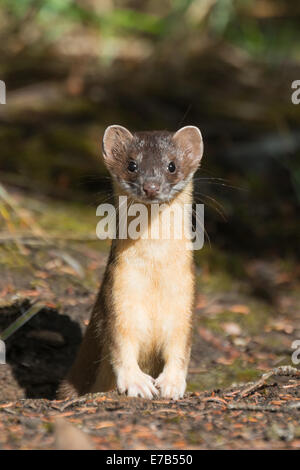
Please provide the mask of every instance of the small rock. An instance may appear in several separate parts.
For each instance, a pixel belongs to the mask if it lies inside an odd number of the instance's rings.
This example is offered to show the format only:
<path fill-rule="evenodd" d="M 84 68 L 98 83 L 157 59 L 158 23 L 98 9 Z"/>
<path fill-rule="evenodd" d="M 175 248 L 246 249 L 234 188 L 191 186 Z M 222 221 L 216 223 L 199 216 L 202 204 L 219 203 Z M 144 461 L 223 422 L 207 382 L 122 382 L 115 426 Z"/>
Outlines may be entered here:
<path fill-rule="evenodd" d="M 85 433 L 62 418 L 58 418 L 55 423 L 55 448 L 58 450 L 93 450 L 93 447 L 86 433 Z"/>
<path fill-rule="evenodd" d="M 239 336 L 241 333 L 242 332 L 240 327 L 237 323 L 231 322 L 225 322 L 227 323 L 222 323 L 222 325 L 221 325 L 224 330 L 228 335 Z"/>

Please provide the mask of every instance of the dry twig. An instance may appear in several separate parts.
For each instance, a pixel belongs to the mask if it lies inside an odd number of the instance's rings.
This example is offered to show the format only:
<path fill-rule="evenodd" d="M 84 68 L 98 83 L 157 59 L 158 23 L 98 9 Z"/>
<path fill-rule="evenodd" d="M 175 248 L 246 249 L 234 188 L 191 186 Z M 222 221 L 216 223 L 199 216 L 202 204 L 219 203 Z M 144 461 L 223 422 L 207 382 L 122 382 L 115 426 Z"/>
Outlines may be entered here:
<path fill-rule="evenodd" d="M 263 374 L 261 378 L 257 381 L 253 383 L 242 391 L 240 392 L 239 397 L 240 398 L 244 398 L 248 396 L 259 389 L 264 386 L 269 378 L 275 376 L 293 376 L 300 377 L 300 371 L 297 369 L 293 367 L 289 366 L 282 366 L 275 368 Z"/>

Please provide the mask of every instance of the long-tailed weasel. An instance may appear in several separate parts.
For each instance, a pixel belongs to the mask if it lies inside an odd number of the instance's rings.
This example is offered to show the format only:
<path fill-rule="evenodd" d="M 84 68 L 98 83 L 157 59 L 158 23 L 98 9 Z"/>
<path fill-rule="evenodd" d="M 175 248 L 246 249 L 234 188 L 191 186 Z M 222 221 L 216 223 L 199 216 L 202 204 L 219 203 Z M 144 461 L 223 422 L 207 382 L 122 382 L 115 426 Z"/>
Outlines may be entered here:
<path fill-rule="evenodd" d="M 183 396 L 186 386 L 186 377 L 190 353 L 192 315 L 194 299 L 194 272 L 192 251 L 187 248 L 187 238 L 184 234 L 181 239 L 164 239 L 160 236 L 151 237 L 151 227 L 147 226 L 150 236 L 136 239 L 121 239 L 117 237 L 113 242 L 103 281 L 82 343 L 75 361 L 67 377 L 61 385 L 58 394 L 59 398 L 82 395 L 88 392 L 104 392 L 117 387 L 118 391 L 129 396 L 140 396 L 150 399 L 159 394 L 163 397 L 177 399 Z M 144 204 L 149 210 L 154 203 L 164 205 L 152 225 L 162 223 L 167 211 L 171 214 L 175 204 L 181 206 L 192 203 L 192 178 L 201 161 L 203 150 L 202 135 L 197 127 L 187 126 L 174 133 L 162 131 L 132 133 L 122 126 L 114 125 L 106 129 L 103 139 L 103 155 L 105 163 L 113 179 L 115 197 L 126 195 L 130 203 L 137 201 Z M 170 218 L 172 224 L 176 224 L 175 218 Z"/>

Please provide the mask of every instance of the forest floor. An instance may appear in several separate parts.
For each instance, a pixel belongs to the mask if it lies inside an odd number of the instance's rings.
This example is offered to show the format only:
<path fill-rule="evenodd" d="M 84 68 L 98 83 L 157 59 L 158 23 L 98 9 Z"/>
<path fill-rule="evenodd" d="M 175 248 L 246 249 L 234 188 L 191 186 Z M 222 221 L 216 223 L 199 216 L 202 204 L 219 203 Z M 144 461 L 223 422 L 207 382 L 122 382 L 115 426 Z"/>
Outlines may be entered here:
<path fill-rule="evenodd" d="M 292 260 L 247 258 L 238 257 L 238 261 L 233 265 L 231 252 L 227 255 L 214 248 L 206 247 L 197 254 L 197 297 L 192 355 L 189 371 L 187 392 L 184 398 L 176 402 L 158 398 L 152 401 L 121 396 L 114 392 L 86 396 L 76 400 L 57 401 L 55 395 L 58 385 L 70 366 L 85 329 L 106 262 L 109 248 L 108 243 L 95 240 L 96 217 L 94 208 L 27 197 L 16 191 L 13 199 L 22 207 L 25 221 L 32 214 L 38 227 L 24 228 L 20 236 L 12 232 L 0 232 L 0 329 L 2 333 L 22 314 L 35 308 L 37 312 L 30 320 L 6 340 L 6 364 L 0 364 L 0 446 L 4 449 L 51 449 L 68 447 L 67 436 L 78 430 L 77 447 L 109 449 L 300 449 L 300 368 L 292 360 L 293 342 L 300 339 L 300 308 L 299 267 Z M 57 418 L 63 418 L 67 427 L 61 439 Z"/>

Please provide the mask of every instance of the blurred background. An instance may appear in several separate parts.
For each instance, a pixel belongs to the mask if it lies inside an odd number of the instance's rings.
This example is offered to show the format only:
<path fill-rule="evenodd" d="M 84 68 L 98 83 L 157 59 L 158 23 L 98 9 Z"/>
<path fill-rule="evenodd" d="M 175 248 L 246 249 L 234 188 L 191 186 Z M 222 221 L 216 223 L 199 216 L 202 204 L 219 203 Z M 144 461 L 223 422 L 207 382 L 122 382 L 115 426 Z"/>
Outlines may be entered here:
<path fill-rule="evenodd" d="M 0 77 L 7 86 L 7 104 L 0 107 L 0 180 L 3 185 L 12 185 L 37 196 L 44 195 L 63 200 L 96 202 L 94 194 L 107 191 L 109 183 L 100 157 L 103 128 L 112 123 L 119 123 L 133 130 L 166 129 L 174 131 L 183 125 L 192 124 L 200 127 L 205 140 L 205 155 L 199 177 L 207 178 L 197 182 L 196 195 L 206 203 L 206 228 L 213 244 L 234 251 L 245 250 L 249 254 L 288 255 L 297 251 L 299 244 L 296 238 L 300 192 L 300 107 L 291 103 L 292 81 L 300 78 L 300 2 L 277 0 L 84 0 L 2 0 L 0 14 Z"/>
<path fill-rule="evenodd" d="M 134 130 L 166 129 L 172 131 L 189 124 L 199 126 L 204 138 L 205 150 L 202 166 L 195 178 L 195 199 L 205 204 L 205 226 L 209 237 L 203 250 L 197 252 L 199 297 L 197 305 L 201 330 L 193 368 L 203 359 L 203 339 L 210 343 L 210 331 L 242 349 L 262 343 L 265 349 L 261 356 L 249 358 L 249 375 L 245 375 L 245 363 L 233 369 L 238 353 L 229 358 L 218 357 L 220 368 L 213 378 L 199 375 L 194 387 L 221 384 L 226 363 L 228 367 L 227 381 L 251 377 L 254 370 L 276 364 L 290 356 L 290 334 L 299 335 L 299 273 L 300 133 L 300 105 L 292 104 L 292 82 L 300 79 L 300 5 L 298 0 L 63 0 L 2 0 L 0 11 L 0 79 L 6 83 L 6 104 L 0 104 L 0 299 L 6 310 L 10 304 L 15 317 L 21 313 L 14 303 L 16 298 L 25 302 L 38 298 L 51 308 L 79 319 L 84 329 L 106 259 L 109 244 L 95 239 L 95 206 L 111 197 L 110 181 L 101 159 L 101 139 L 106 126 L 116 123 Z M 74 355 L 73 348 L 63 368 L 57 369 L 58 359 L 52 369 L 56 373 L 49 391 L 46 385 L 37 385 L 38 379 L 31 380 L 19 364 L 28 343 L 22 349 L 12 352 L 10 359 L 21 387 L 27 387 L 27 394 L 51 396 Z M 4 309 L 0 326 L 4 328 L 14 318 Z M 28 362 L 37 361 L 37 344 L 33 342 Z M 41 352 L 39 356 L 48 358 L 43 367 L 47 376 L 50 357 Z M 216 347 L 204 351 L 207 357 L 214 358 Z M 267 348 L 265 332 L 274 333 Z M 45 330 L 56 324 L 51 315 Z M 43 375 L 38 366 L 36 378 Z M 38 337 L 42 347 L 46 338 Z M 256 344 L 250 341 L 257 333 Z"/>

